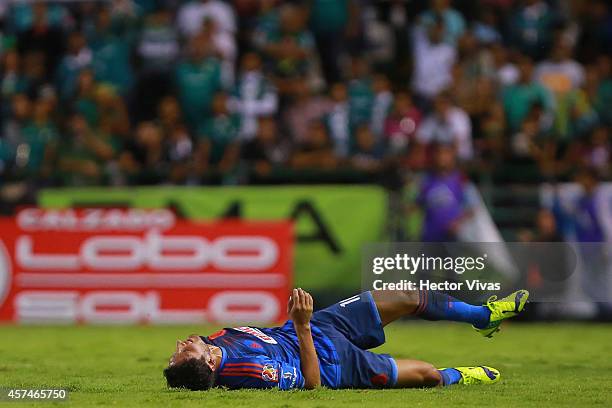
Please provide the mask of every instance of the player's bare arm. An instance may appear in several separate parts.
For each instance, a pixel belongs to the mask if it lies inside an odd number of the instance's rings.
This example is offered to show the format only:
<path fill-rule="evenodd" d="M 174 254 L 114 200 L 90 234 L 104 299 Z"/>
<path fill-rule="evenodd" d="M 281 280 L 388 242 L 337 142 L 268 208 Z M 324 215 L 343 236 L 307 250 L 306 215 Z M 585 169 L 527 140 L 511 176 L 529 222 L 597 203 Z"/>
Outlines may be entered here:
<path fill-rule="evenodd" d="M 313 340 L 311 330 L 310 321 L 313 311 L 313 300 L 311 295 L 300 288 L 293 290 L 288 303 L 288 313 L 293 322 L 299 343 L 301 368 L 305 381 L 304 389 L 313 389 L 321 385 L 321 381 L 317 354 Z"/>

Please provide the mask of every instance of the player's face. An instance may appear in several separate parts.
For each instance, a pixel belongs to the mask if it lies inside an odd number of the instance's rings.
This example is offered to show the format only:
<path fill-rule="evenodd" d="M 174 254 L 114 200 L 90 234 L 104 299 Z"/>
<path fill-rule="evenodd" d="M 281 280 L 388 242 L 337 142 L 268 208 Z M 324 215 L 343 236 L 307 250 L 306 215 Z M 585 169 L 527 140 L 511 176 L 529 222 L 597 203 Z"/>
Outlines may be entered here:
<path fill-rule="evenodd" d="M 198 335 L 193 334 L 184 340 L 177 340 L 176 349 L 170 360 L 170 365 L 179 364 L 184 361 L 192 359 L 203 359 L 208 362 L 213 360 L 210 348 Z"/>

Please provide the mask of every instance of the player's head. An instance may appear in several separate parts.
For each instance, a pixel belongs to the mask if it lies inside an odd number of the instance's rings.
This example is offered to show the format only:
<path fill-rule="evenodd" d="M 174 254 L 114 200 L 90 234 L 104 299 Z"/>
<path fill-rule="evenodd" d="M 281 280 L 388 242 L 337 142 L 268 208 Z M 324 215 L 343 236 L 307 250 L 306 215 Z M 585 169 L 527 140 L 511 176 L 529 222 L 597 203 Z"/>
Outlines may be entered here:
<path fill-rule="evenodd" d="M 211 388 L 214 384 L 217 365 L 215 357 L 210 346 L 203 342 L 199 336 L 195 335 L 191 335 L 184 341 L 177 340 L 176 349 L 170 359 L 168 367 L 164 369 L 164 373 L 168 386 L 172 388 L 186 388 L 192 390 L 206 390 Z"/>

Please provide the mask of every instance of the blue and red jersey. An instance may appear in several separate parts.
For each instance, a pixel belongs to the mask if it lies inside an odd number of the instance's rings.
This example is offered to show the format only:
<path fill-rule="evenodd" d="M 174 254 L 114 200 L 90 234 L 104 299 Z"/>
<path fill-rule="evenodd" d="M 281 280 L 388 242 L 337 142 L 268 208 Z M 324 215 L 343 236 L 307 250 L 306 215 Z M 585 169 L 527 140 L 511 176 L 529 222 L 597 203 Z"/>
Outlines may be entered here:
<path fill-rule="evenodd" d="M 298 340 L 292 322 L 289 321 L 280 327 L 267 328 L 241 327 L 224 329 L 207 337 L 202 337 L 203 341 L 221 348 L 223 354 L 221 363 L 217 371 L 217 385 L 227 387 L 231 389 L 240 388 L 278 388 L 284 390 L 304 388 L 304 380 L 300 368 L 300 356 Z M 319 360 L 322 385 L 333 388 L 337 387 L 339 380 L 339 366 L 338 359 L 333 343 L 315 326 L 311 324 L 313 340 Z"/>
<path fill-rule="evenodd" d="M 321 385 L 331 388 L 380 388 L 391 387 L 396 384 L 398 372 L 396 363 L 389 355 L 373 353 L 367 350 L 380 346 L 386 341 L 381 320 L 371 293 L 365 292 L 314 313 L 311 322 L 311 331 L 320 366 Z M 202 337 L 204 342 L 222 348 L 222 359 L 217 371 L 216 385 L 232 389 L 243 388 L 277 388 L 283 390 L 303 388 L 305 381 L 301 371 L 299 343 L 292 321 L 287 321 L 282 327 L 262 328 L 247 327 L 227 328 L 207 337 Z"/>

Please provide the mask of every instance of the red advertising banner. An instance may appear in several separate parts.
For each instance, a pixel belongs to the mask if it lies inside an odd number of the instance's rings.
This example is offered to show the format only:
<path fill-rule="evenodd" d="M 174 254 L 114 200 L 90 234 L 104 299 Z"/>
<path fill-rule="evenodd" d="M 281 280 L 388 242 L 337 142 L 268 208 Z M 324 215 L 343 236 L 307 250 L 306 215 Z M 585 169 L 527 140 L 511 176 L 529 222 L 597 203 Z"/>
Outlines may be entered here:
<path fill-rule="evenodd" d="M 273 323 L 286 318 L 286 301 L 292 278 L 292 225 L 287 222 L 252 222 L 230 221 L 203 223 L 179 219 L 169 210 L 112 209 L 50 210 L 28 208 L 9 218 L 0 218 L 0 321 L 59 323 L 147 323 L 250 322 Z"/>

